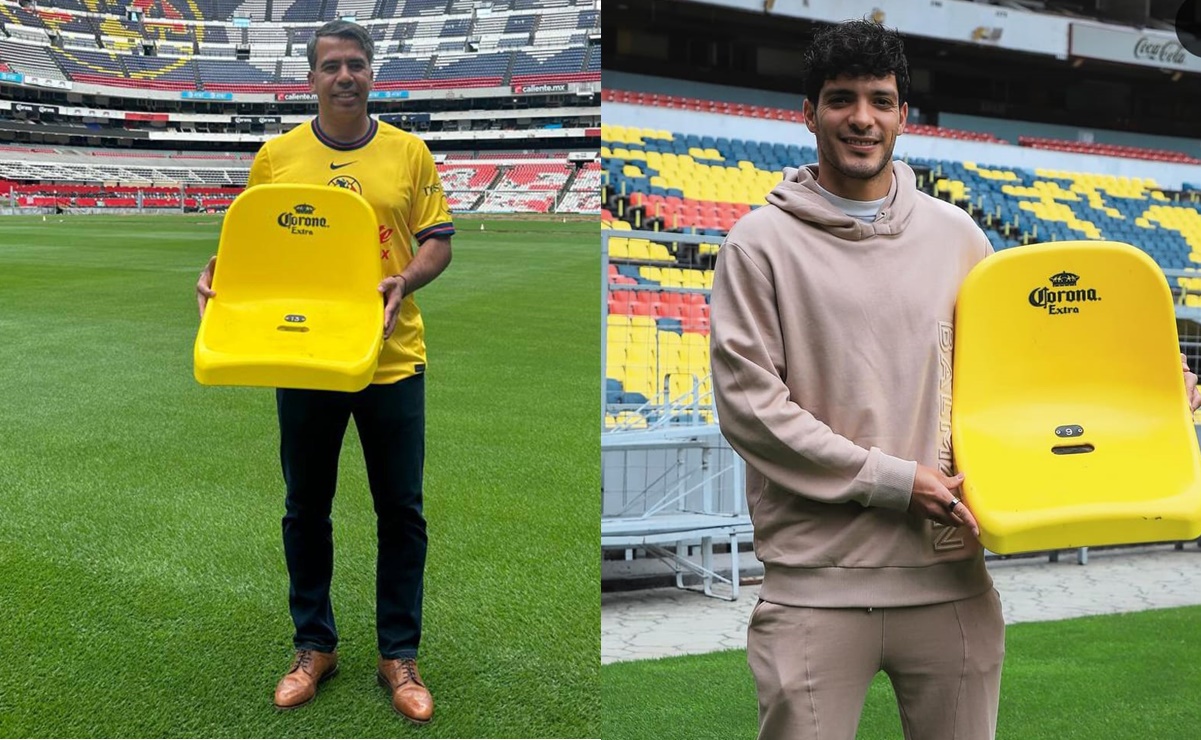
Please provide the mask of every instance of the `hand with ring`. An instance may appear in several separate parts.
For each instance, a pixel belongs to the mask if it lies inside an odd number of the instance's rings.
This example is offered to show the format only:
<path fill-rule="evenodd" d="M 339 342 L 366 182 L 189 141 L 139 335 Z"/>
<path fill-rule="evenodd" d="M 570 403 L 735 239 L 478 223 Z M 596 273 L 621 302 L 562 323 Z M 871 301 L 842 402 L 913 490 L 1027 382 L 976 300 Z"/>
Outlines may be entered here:
<path fill-rule="evenodd" d="M 968 526 L 975 536 L 979 536 L 979 526 L 967 504 L 958 497 L 965 477 L 961 474 L 946 476 L 934 468 L 919 464 L 915 476 L 909 508 L 910 512 L 950 527 Z"/>

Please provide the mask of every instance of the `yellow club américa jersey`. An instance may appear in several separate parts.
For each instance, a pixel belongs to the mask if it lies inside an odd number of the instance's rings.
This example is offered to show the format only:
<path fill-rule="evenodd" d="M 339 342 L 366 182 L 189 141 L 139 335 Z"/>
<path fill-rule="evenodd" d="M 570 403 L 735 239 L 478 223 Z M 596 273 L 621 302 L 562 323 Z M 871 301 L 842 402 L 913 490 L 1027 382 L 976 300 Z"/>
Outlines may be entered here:
<path fill-rule="evenodd" d="M 413 245 L 432 237 L 450 237 L 454 232 L 450 211 L 432 155 L 424 142 L 416 136 L 371 118 L 368 133 L 358 141 L 344 144 L 328 138 L 314 119 L 266 142 L 255 156 L 247 186 L 272 183 L 326 184 L 355 190 L 371 204 L 378 220 L 381 278 L 399 274 L 414 257 Z M 391 383 L 425 371 L 426 357 L 423 322 L 413 294 L 405 297 L 395 330 L 383 347 L 373 384 Z"/>

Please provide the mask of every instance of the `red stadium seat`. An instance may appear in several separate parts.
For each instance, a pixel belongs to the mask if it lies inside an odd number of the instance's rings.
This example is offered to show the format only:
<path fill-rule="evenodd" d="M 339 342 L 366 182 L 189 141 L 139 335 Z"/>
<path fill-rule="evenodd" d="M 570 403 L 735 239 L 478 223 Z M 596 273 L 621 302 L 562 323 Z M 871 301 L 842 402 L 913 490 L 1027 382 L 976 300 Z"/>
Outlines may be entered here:
<path fill-rule="evenodd" d="M 654 302 L 650 299 L 649 294 L 643 292 L 639 292 L 638 296 L 635 300 L 630 302 L 630 313 L 634 315 L 639 315 L 650 316 L 654 314 Z"/>

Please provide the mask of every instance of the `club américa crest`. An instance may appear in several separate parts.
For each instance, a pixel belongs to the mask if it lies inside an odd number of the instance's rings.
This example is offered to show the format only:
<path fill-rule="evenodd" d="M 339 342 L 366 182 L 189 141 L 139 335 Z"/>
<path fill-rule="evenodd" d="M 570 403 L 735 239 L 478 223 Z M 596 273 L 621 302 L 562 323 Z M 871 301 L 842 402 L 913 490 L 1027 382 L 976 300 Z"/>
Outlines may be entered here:
<path fill-rule="evenodd" d="M 339 175 L 331 179 L 327 184 L 333 186 L 350 190 L 362 195 L 363 193 L 361 184 L 353 177 L 349 175 Z"/>

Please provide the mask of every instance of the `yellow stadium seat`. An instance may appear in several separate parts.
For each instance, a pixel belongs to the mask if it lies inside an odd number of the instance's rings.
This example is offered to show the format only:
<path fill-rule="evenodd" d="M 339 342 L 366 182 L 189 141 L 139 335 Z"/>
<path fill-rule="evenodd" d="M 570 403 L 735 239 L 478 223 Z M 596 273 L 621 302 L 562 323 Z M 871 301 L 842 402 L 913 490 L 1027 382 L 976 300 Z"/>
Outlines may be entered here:
<path fill-rule="evenodd" d="M 639 393 L 643 395 L 649 400 L 658 402 L 658 394 L 656 384 L 657 376 L 652 370 L 644 366 L 629 365 L 626 369 L 626 374 L 623 380 L 623 388 L 628 392 Z"/>
<path fill-rule="evenodd" d="M 1043 244 L 1005 250 L 977 265 L 965 280 L 957 299 L 951 427 L 955 464 L 965 476 L 964 497 L 980 524 L 982 544 L 998 553 L 1188 539 L 1201 536 L 1201 456 L 1186 399 L 1172 299 L 1162 272 L 1146 254 L 1126 244 L 1096 241 Z"/>
<path fill-rule="evenodd" d="M 672 256 L 667 247 L 660 243 L 656 243 L 648 242 L 648 258 L 653 260 L 664 261 L 668 261 L 672 260 Z"/>
<path fill-rule="evenodd" d="M 666 374 L 668 401 L 677 402 L 692 401 L 697 382 L 699 378 L 694 377 L 690 372 L 678 371 L 670 371 Z"/>
<path fill-rule="evenodd" d="M 662 330 L 656 332 L 655 342 L 657 342 L 660 353 L 671 352 L 678 354 L 682 354 L 684 350 L 681 335 L 674 331 L 666 331 Z"/>
<path fill-rule="evenodd" d="M 194 346 L 194 375 L 201 384 L 212 385 L 258 386 L 347 391 L 359 391 L 370 383 L 376 369 L 383 340 L 383 305 L 377 288 L 382 277 L 377 220 L 369 203 L 354 191 L 330 186 L 284 185 L 255 186 L 241 193 L 231 206 L 223 222 L 212 286 L 216 296 L 208 303 Z"/>
<path fill-rule="evenodd" d="M 622 380 L 624 376 L 624 368 L 626 364 L 626 358 L 624 350 L 616 350 L 611 347 L 606 349 L 606 377 L 610 377 L 618 380 Z"/>
<path fill-rule="evenodd" d="M 658 352 L 652 340 L 648 340 L 644 334 L 631 339 L 629 344 L 625 346 L 626 369 L 637 367 L 648 370 L 653 369 L 658 360 Z"/>
<path fill-rule="evenodd" d="M 665 375 L 670 375 L 686 372 L 685 361 L 681 347 L 666 348 L 661 344 L 658 350 L 658 370 Z M 674 332 L 662 332 L 659 334 L 672 333 Z"/>
<path fill-rule="evenodd" d="M 617 323 L 613 321 L 608 321 L 606 328 L 606 345 L 609 351 L 619 351 L 624 363 L 626 351 L 626 347 L 629 343 L 629 336 L 628 323 Z M 626 318 L 614 314 L 610 314 L 608 319 L 621 318 Z"/>
<path fill-rule="evenodd" d="M 628 244 L 628 249 L 627 253 L 629 259 L 642 260 L 650 259 L 649 248 L 650 243 L 644 239 L 629 239 Z"/>
<path fill-rule="evenodd" d="M 640 276 L 646 279 L 657 283 L 661 282 L 660 272 L 661 268 L 653 266 L 639 266 L 639 272 Z"/>
<path fill-rule="evenodd" d="M 703 289 L 705 286 L 704 276 L 702 270 L 690 269 L 683 270 L 684 282 L 684 287 L 699 289 Z"/>

